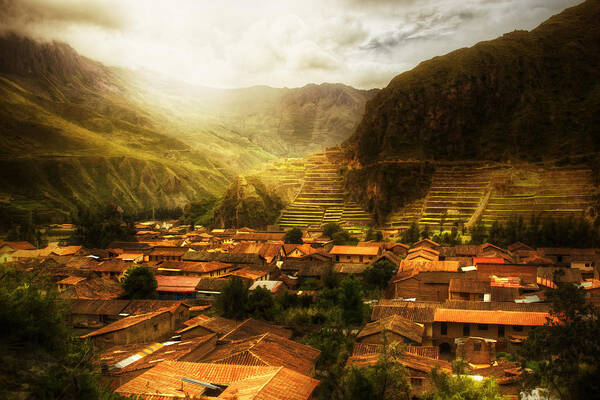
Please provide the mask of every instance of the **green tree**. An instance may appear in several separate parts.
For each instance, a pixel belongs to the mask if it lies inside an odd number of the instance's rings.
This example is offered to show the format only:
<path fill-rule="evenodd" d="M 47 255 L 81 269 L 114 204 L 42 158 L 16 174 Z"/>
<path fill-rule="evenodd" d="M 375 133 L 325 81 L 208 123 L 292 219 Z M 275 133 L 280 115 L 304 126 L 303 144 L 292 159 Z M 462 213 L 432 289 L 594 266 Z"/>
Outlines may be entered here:
<path fill-rule="evenodd" d="M 365 270 L 363 277 L 364 282 L 372 287 L 376 287 L 382 289 L 386 288 L 397 269 L 395 265 L 390 262 L 386 260 L 380 260 L 375 263 L 370 267 Z"/>
<path fill-rule="evenodd" d="M 479 218 L 474 225 L 470 230 L 471 238 L 471 244 L 479 245 L 484 243 L 487 239 L 487 235 L 486 228 L 481 218 Z"/>
<path fill-rule="evenodd" d="M 148 266 L 137 266 L 129 268 L 126 272 L 122 282 L 122 285 L 128 298 L 133 299 L 154 299 L 158 297 L 157 288 L 157 282 L 153 272 Z"/>
<path fill-rule="evenodd" d="M 426 224 L 421 232 L 421 238 L 424 239 L 429 239 L 431 235 L 429 228 L 429 225 Z"/>
<path fill-rule="evenodd" d="M 429 376 L 436 391 L 424 393 L 423 400 L 454 400 L 458 399 L 473 400 L 499 400 L 503 399 L 495 379 L 486 379 L 480 382 L 476 381 L 469 376 L 465 375 L 466 369 L 464 360 L 458 359 L 453 363 L 453 369 L 454 375 L 441 371 L 436 367 Z"/>
<path fill-rule="evenodd" d="M 341 230 L 341 231 L 334 233 L 332 239 L 334 244 L 337 245 L 355 245 L 358 243 L 358 239 L 353 237 L 345 230 Z"/>
<path fill-rule="evenodd" d="M 216 300 L 216 307 L 222 316 L 227 318 L 242 319 L 247 316 L 247 305 L 249 297 L 249 287 L 245 284 L 243 280 L 237 277 L 233 277 L 223 288 L 221 293 Z"/>
<path fill-rule="evenodd" d="M 587 398 L 590 393 L 600 393 L 600 313 L 598 309 L 586 302 L 585 289 L 571 283 L 562 283 L 556 275 L 555 280 L 557 288 L 546 291 L 547 298 L 551 303 L 551 319 L 543 326 L 530 331 L 528 338 L 524 343 L 521 350 L 525 365 L 534 371 L 527 378 L 528 386 L 540 385 L 549 389 L 552 395 L 562 399 L 576 399 Z"/>
<path fill-rule="evenodd" d="M 278 315 L 279 311 L 278 305 L 270 291 L 262 287 L 258 287 L 249 293 L 246 307 L 250 315 L 255 318 L 272 321 Z"/>
<path fill-rule="evenodd" d="M 337 223 L 330 222 L 332 223 L 328 223 L 323 226 L 323 236 L 326 237 L 333 239 L 333 235 L 343 230 L 342 229 Z"/>
<path fill-rule="evenodd" d="M 0 325 L 11 329 L 0 329 L 0 399 L 119 399 L 123 398 L 100 386 L 100 372 L 91 343 L 81 340 L 73 331 L 68 321 L 68 310 L 65 303 L 57 300 L 56 284 L 37 274 L 12 269 L 4 269 L 0 275 Z"/>
<path fill-rule="evenodd" d="M 406 244 L 411 245 L 419 241 L 420 237 L 420 233 L 418 224 L 414 221 L 407 230 L 403 232 L 402 239 L 401 241 Z"/>
<path fill-rule="evenodd" d="M 301 230 L 298 228 L 293 228 L 286 232 L 284 239 L 285 244 L 303 244 L 303 242 L 302 238 L 303 234 Z"/>
<path fill-rule="evenodd" d="M 76 222 L 76 230 L 71 240 L 73 242 L 88 248 L 106 248 L 112 241 L 119 240 L 127 241 L 134 240 L 135 231 L 132 220 L 125 220 L 122 210 L 113 204 L 106 206 L 95 213 L 87 209 L 83 209 L 78 212 L 78 218 Z"/>
<path fill-rule="evenodd" d="M 375 230 L 371 227 L 368 228 L 365 239 L 367 241 L 374 241 L 379 242 L 383 240 L 383 234 L 380 230 Z"/>
<path fill-rule="evenodd" d="M 341 283 L 340 302 L 343 312 L 343 319 L 349 325 L 358 325 L 362 324 L 365 316 L 365 304 L 363 303 L 362 296 L 363 292 L 361 282 L 352 276 L 351 276 L 344 279 Z"/>

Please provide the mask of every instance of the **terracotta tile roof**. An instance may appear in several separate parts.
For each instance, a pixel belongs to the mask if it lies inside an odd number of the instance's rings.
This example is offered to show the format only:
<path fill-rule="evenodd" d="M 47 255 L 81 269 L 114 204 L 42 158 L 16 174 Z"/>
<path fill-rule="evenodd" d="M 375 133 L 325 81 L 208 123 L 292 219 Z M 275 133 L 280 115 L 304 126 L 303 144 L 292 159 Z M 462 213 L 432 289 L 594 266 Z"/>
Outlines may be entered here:
<path fill-rule="evenodd" d="M 185 247 L 155 247 L 146 252 L 147 255 L 156 256 L 177 256 L 175 257 L 183 256 L 189 249 Z"/>
<path fill-rule="evenodd" d="M 381 303 L 374 306 L 372 311 L 371 320 L 376 321 L 394 315 L 398 315 L 411 321 L 419 323 L 429 323 L 434 321 L 434 313 L 435 307 L 439 306 L 439 303 L 398 302 L 395 304 L 388 304 L 380 302 Z"/>
<path fill-rule="evenodd" d="M 276 293 L 283 285 L 283 281 L 276 281 L 270 280 L 266 281 L 262 280 L 264 281 L 257 281 L 252 284 L 249 289 L 250 290 L 254 290 L 260 287 L 269 291 L 272 293 Z"/>
<path fill-rule="evenodd" d="M 564 273 L 560 276 L 559 281 L 562 282 L 579 283 L 583 281 L 582 274 L 580 270 L 572 268 L 554 267 L 538 267 L 537 270 L 538 277 L 553 280 L 554 278 L 554 273 L 557 271 L 561 271 Z"/>
<path fill-rule="evenodd" d="M 0 247 L 5 245 L 13 249 L 14 250 L 36 250 L 36 247 L 34 246 L 30 243 L 26 241 L 3 241 L 5 242 L 0 242 Z"/>
<path fill-rule="evenodd" d="M 412 247 L 408 250 L 408 254 L 423 252 L 421 253 L 427 253 L 437 257 L 440 254 L 439 251 L 433 248 L 424 246 L 414 246 L 416 247 Z"/>
<path fill-rule="evenodd" d="M 315 362 L 321 352 L 313 348 L 270 333 L 266 333 L 244 340 L 231 342 L 218 345 L 215 350 L 202 359 L 203 362 L 208 362 L 222 364 L 246 365 L 259 366 L 281 366 L 306 374 L 310 374 L 314 368 Z"/>
<path fill-rule="evenodd" d="M 53 250 L 52 253 L 59 255 L 74 255 L 77 253 L 82 250 L 82 246 L 65 246 L 63 247 L 58 247 Z"/>
<path fill-rule="evenodd" d="M 437 249 L 441 247 L 438 243 L 429 239 L 422 239 L 420 240 L 414 244 L 414 246 L 419 247 L 427 247 L 435 249 Z"/>
<path fill-rule="evenodd" d="M 439 256 L 428 251 L 420 250 L 419 251 L 409 252 L 409 253 L 406 257 L 405 261 L 417 261 L 420 259 L 424 259 L 427 261 L 437 261 L 439 260 Z"/>
<path fill-rule="evenodd" d="M 505 260 L 504 258 L 498 257 L 473 257 L 473 265 L 477 265 L 481 263 L 496 264 L 504 264 Z"/>
<path fill-rule="evenodd" d="M 261 270 L 255 269 L 249 268 L 251 267 L 247 267 L 232 272 L 231 274 L 232 276 L 236 276 L 242 278 L 253 280 L 257 280 L 262 278 L 268 274 L 268 272 Z"/>
<path fill-rule="evenodd" d="M 188 307 L 186 304 L 181 301 L 173 300 L 130 300 L 128 305 L 121 312 L 130 315 L 143 314 L 160 310 L 164 309 L 168 309 L 172 312 L 181 306 Z"/>
<path fill-rule="evenodd" d="M 216 252 L 202 251 L 190 251 L 183 256 L 183 260 L 188 261 L 202 261 L 206 262 L 211 261 L 218 261 L 223 263 L 236 264 L 244 264 L 248 265 L 259 264 L 263 264 L 264 258 L 257 254 L 240 254 Z"/>
<path fill-rule="evenodd" d="M 86 278 L 85 277 L 73 276 L 70 276 L 58 281 L 57 284 L 62 285 L 76 285 L 81 282 L 86 280 Z"/>
<path fill-rule="evenodd" d="M 372 256 L 376 256 L 379 254 L 380 248 L 376 246 L 372 247 L 347 246 L 336 245 L 331 249 L 329 253 L 333 255 L 353 255 Z"/>
<path fill-rule="evenodd" d="M 363 329 L 357 334 L 357 339 L 361 339 L 373 335 L 388 331 L 409 339 L 414 342 L 421 344 L 424 332 L 424 326 L 402 317 L 396 314 L 383 319 L 380 319 L 374 322 L 367 323 Z"/>
<path fill-rule="evenodd" d="M 77 284 L 60 293 L 59 298 L 64 299 L 97 300 L 113 300 L 124 296 L 125 292 L 120 283 L 112 279 L 94 278 L 92 279 L 88 279 Z"/>
<path fill-rule="evenodd" d="M 236 241 L 281 241 L 281 243 L 284 239 L 286 234 L 285 232 L 240 232 L 238 231 L 233 238 Z"/>
<path fill-rule="evenodd" d="M 109 374 L 114 375 L 151 368 L 155 366 L 157 362 L 166 361 L 176 361 L 186 356 L 211 340 L 215 339 L 216 334 L 212 334 L 203 336 L 190 338 L 183 341 L 173 342 L 135 344 L 123 346 L 116 346 L 109 349 L 100 354 L 100 362 L 109 365 Z"/>
<path fill-rule="evenodd" d="M 231 268 L 233 264 L 224 263 L 216 261 L 203 262 L 187 261 L 162 261 L 158 266 L 158 272 L 167 270 L 175 272 L 190 273 L 194 273 L 203 274 L 226 269 Z"/>
<path fill-rule="evenodd" d="M 361 274 L 367 269 L 369 265 L 364 263 L 335 263 L 333 267 L 334 272 L 342 274 Z"/>
<path fill-rule="evenodd" d="M 600 287 L 600 280 L 596 279 L 587 279 L 580 285 L 586 290 L 590 290 L 599 289 Z"/>
<path fill-rule="evenodd" d="M 263 243 L 245 242 L 241 242 L 234 247 L 231 251 L 232 254 L 258 254 L 263 257 L 268 263 L 272 262 L 274 258 L 278 256 L 281 249 L 283 245 L 276 243 Z"/>
<path fill-rule="evenodd" d="M 435 322 L 455 322 L 462 323 L 485 324 L 513 325 L 534 326 L 541 326 L 546 323 L 549 313 L 507 311 L 477 310 L 472 310 L 450 309 L 439 308 L 435 310 L 434 317 Z"/>
<path fill-rule="evenodd" d="M 352 356 L 362 356 L 374 354 L 382 354 L 384 346 L 382 344 L 360 343 L 357 342 L 354 344 Z M 409 353 L 414 354 L 421 356 L 435 359 L 439 358 L 439 346 L 417 346 L 409 345 L 404 347 L 405 351 Z"/>
<path fill-rule="evenodd" d="M 405 352 L 398 356 L 395 360 L 405 367 L 414 370 L 421 372 L 429 373 L 436 367 L 443 371 L 451 372 L 452 368 L 449 362 L 438 359 L 430 358 L 409 352 Z M 368 354 L 370 355 L 358 356 L 353 356 L 348 359 L 347 365 L 354 365 L 361 368 L 375 365 L 379 359 L 379 354 Z"/>
<path fill-rule="evenodd" d="M 166 309 L 150 313 L 131 316 L 122 319 L 114 322 L 94 331 L 80 337 L 87 338 L 101 335 L 125 329 L 169 312 L 170 311 Z"/>
<path fill-rule="evenodd" d="M 209 292 L 221 292 L 228 283 L 230 279 L 222 278 L 201 278 L 197 286 L 196 287 L 198 291 Z"/>
<path fill-rule="evenodd" d="M 519 264 L 479 264 L 477 267 L 477 279 L 487 281 L 491 276 L 504 277 L 510 277 L 519 276 L 524 283 L 535 283 L 537 275 L 537 267 L 535 266 Z"/>
<path fill-rule="evenodd" d="M 507 249 L 511 252 L 513 252 L 519 250 L 526 250 L 531 251 L 535 250 L 531 247 L 521 242 L 515 242 L 507 247 Z"/>
<path fill-rule="evenodd" d="M 404 259 L 401 263 L 400 270 L 404 271 L 408 270 L 423 271 L 442 271 L 457 272 L 460 267 L 460 263 L 457 261 L 413 261 Z"/>
<path fill-rule="evenodd" d="M 313 248 L 310 244 L 304 243 L 306 244 L 285 244 L 283 245 L 284 251 L 287 257 L 292 251 L 293 251 L 297 249 L 298 250 L 305 255 L 309 255 L 315 253 L 319 251 L 319 249 Z"/>
<path fill-rule="evenodd" d="M 249 318 L 240 323 L 220 339 L 221 342 L 230 341 L 237 341 L 260 335 L 267 333 L 271 333 L 288 339 L 293 335 L 291 330 L 278 325 L 271 324 L 263 321 L 251 318 Z"/>
<path fill-rule="evenodd" d="M 497 302 L 514 302 L 519 296 L 519 288 L 513 287 L 501 287 L 492 285 L 490 289 L 491 295 L 491 300 Z"/>
<path fill-rule="evenodd" d="M 90 264 L 89 270 L 99 272 L 107 272 L 124 273 L 126 270 L 134 265 L 132 262 L 123 260 L 118 260 L 107 260 L 102 262 L 98 264 Z"/>
<path fill-rule="evenodd" d="M 402 260 L 402 258 L 401 258 L 395 254 L 389 251 L 386 251 L 369 265 L 372 265 L 379 261 L 384 260 L 388 261 L 395 265 L 395 266 L 399 268 L 401 264 Z"/>
<path fill-rule="evenodd" d="M 276 373 L 279 368 L 275 367 L 255 367 L 224 365 L 188 362 L 176 361 L 164 361 L 118 388 L 116 392 L 125 395 L 161 395 L 170 398 L 183 398 L 187 396 L 200 396 L 204 391 L 203 386 L 181 381 L 184 377 L 218 385 L 229 385 L 239 380 L 271 373 Z"/>
<path fill-rule="evenodd" d="M 482 281 L 467 279 L 455 278 L 449 280 L 449 292 L 462 293 L 474 293 L 479 294 L 490 293 L 490 284 Z"/>
<path fill-rule="evenodd" d="M 125 308 L 129 304 L 130 300 L 113 300 L 81 299 L 74 299 L 69 301 L 71 308 L 71 314 L 88 315 L 101 315 L 118 316 Z"/>
<path fill-rule="evenodd" d="M 201 314 L 182 323 L 187 326 L 192 326 L 196 325 L 201 322 L 210 320 L 212 318 L 202 314 Z"/>
<path fill-rule="evenodd" d="M 195 324 L 182 329 L 175 333 L 182 333 L 188 330 L 192 329 L 196 327 L 201 327 L 220 336 L 225 334 L 236 328 L 238 324 L 237 321 L 224 318 L 216 316 L 218 317 L 211 317 L 208 319 L 202 320 Z"/>
<path fill-rule="evenodd" d="M 157 290 L 159 292 L 173 292 L 188 293 L 195 292 L 201 278 L 200 277 L 184 276 L 178 276 L 156 275 L 155 277 L 158 285 Z"/>

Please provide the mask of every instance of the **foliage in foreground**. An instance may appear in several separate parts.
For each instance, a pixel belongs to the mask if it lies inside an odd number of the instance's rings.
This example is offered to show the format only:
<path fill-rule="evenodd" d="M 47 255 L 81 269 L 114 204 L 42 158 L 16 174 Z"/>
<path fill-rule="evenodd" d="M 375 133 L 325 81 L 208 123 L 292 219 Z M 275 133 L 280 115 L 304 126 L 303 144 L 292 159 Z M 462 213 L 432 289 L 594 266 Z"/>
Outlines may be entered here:
<path fill-rule="evenodd" d="M 57 302 L 55 286 L 31 274 L 11 269 L 6 269 L 0 273 L 0 325 L 11 329 L 0 329 L 0 399 L 121 399 L 121 397 L 100 386 L 98 367 L 93 363 L 94 353 L 91 344 L 81 340 L 75 335 L 67 321 L 67 314 L 63 303 Z"/>

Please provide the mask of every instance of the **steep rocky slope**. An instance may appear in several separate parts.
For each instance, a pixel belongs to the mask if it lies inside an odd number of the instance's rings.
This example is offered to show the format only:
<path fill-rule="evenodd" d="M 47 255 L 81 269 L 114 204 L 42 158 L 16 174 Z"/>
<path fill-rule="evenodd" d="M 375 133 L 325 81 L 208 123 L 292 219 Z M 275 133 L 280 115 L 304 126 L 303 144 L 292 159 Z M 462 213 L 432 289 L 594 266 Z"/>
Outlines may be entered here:
<path fill-rule="evenodd" d="M 414 69 L 397 76 L 367 104 L 365 114 L 354 135 L 345 143 L 351 167 L 346 173 L 348 186 L 358 199 L 375 211 L 380 219 L 406 202 L 422 196 L 431 178 L 432 165 L 442 162 L 471 160 L 488 161 L 524 161 L 537 163 L 572 164 L 582 163 L 593 167 L 598 165 L 600 140 L 600 2 L 590 0 L 551 18 L 532 31 L 515 31 L 496 39 L 425 61 Z M 418 177 L 401 188 L 389 183 L 398 178 L 402 180 L 411 175 Z"/>

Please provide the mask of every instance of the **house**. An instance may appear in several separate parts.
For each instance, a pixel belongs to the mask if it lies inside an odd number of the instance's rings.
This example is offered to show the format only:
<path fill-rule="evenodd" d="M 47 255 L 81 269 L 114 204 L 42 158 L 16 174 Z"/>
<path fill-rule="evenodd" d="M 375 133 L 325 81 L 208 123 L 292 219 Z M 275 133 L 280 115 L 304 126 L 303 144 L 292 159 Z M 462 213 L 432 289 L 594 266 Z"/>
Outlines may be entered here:
<path fill-rule="evenodd" d="M 186 276 L 180 276 L 156 275 L 155 277 L 158 285 L 157 287 L 157 291 L 161 299 L 167 299 L 178 300 L 188 298 L 196 298 L 197 287 L 201 279 L 200 277 Z"/>
<path fill-rule="evenodd" d="M 164 340 L 171 336 L 172 316 L 168 309 L 164 309 L 155 312 L 127 317 L 107 325 L 99 329 L 80 337 L 91 340 L 97 348 L 106 348 L 110 346 Z"/>
<path fill-rule="evenodd" d="M 331 249 L 329 253 L 334 256 L 335 263 L 361 263 L 368 264 L 372 262 L 381 252 L 380 248 L 376 246 L 370 247 L 346 246 L 336 245 Z"/>
<path fill-rule="evenodd" d="M 154 247 L 145 253 L 145 261 L 183 261 L 183 256 L 187 253 L 189 249 L 185 247 Z"/>
<path fill-rule="evenodd" d="M 472 336 L 498 340 L 498 351 L 505 351 L 512 352 L 517 345 L 525 338 L 531 329 L 545 324 L 550 316 L 548 312 L 509 311 L 497 310 L 484 310 L 435 308 L 432 338 L 434 344 L 440 346 L 440 352 L 448 352 L 455 348 L 455 338 Z"/>
<path fill-rule="evenodd" d="M 206 262 L 196 261 L 165 261 L 159 263 L 156 265 L 158 273 L 164 275 L 175 275 L 199 277 L 216 277 L 225 276 L 239 267 L 226 263 L 215 261 L 210 261 Z"/>
<path fill-rule="evenodd" d="M 457 261 L 427 261 L 409 260 L 405 259 L 401 261 L 399 271 L 431 272 L 439 271 L 452 272 L 458 272 L 461 264 Z"/>
<path fill-rule="evenodd" d="M 105 279 L 96 277 L 91 279 L 85 279 L 72 285 L 64 285 L 59 296 L 60 299 L 107 300 L 119 299 L 125 295 L 125 291 L 120 283 L 112 279 Z M 61 283 L 60 280 L 57 284 Z"/>
<path fill-rule="evenodd" d="M 15 261 L 17 260 L 13 257 L 13 253 L 18 250 L 36 250 L 36 247 L 31 244 L 31 243 L 24 241 L 17 242 L 13 241 L 6 242 L 0 242 L 0 263 L 5 263 Z"/>
<path fill-rule="evenodd" d="M 427 271 L 419 272 L 412 270 L 399 272 L 392 280 L 391 288 L 387 293 L 394 298 L 401 299 L 414 299 L 418 301 L 433 301 L 442 302 L 449 298 L 449 287 L 452 279 L 462 279 L 474 276 L 472 273 L 452 272 L 444 271 Z"/>
<path fill-rule="evenodd" d="M 333 267 L 333 271 L 337 274 L 344 276 L 353 275 L 362 275 L 369 266 L 368 264 L 362 263 L 335 263 Z"/>
<path fill-rule="evenodd" d="M 231 342 L 248 339 L 249 338 L 267 333 L 270 333 L 287 339 L 291 338 L 293 332 L 289 329 L 285 328 L 281 326 L 272 324 L 259 320 L 248 318 L 237 325 L 227 333 L 219 338 L 219 342 Z"/>
<path fill-rule="evenodd" d="M 229 253 L 236 254 L 256 254 L 264 258 L 267 263 L 271 263 L 278 260 L 281 255 L 281 252 L 284 245 L 280 243 L 247 242 L 241 242 L 234 247 Z"/>
<path fill-rule="evenodd" d="M 222 344 L 218 343 L 216 348 L 201 360 L 202 362 L 218 364 L 258 366 L 273 366 L 284 367 L 306 375 L 312 376 L 314 374 L 316 361 L 320 354 L 320 351 L 309 346 L 304 345 L 270 333 L 263 334 L 239 341 L 230 342 Z"/>
<path fill-rule="evenodd" d="M 198 319 L 195 323 L 189 324 L 184 323 L 185 327 L 175 332 L 177 334 L 181 335 L 183 341 L 184 340 L 190 337 L 203 336 L 214 333 L 219 337 L 223 336 L 237 327 L 239 323 L 237 321 L 219 317 L 206 317 L 208 318 Z"/>
<path fill-rule="evenodd" d="M 408 250 L 407 257 L 406 255 L 406 260 L 411 261 L 422 261 L 426 262 L 431 261 L 439 261 L 439 251 L 428 247 L 418 246 L 420 247 L 414 247 Z"/>
<path fill-rule="evenodd" d="M 255 281 L 249 288 L 250 292 L 260 287 L 267 290 L 268 291 L 273 294 L 276 294 L 280 292 L 284 289 L 284 285 L 282 281 L 262 280 L 264 281 Z"/>
<path fill-rule="evenodd" d="M 486 293 L 489 296 L 491 292 L 490 283 L 474 279 L 452 278 L 449 283 L 449 300 L 461 300 L 484 301 Z"/>
<path fill-rule="evenodd" d="M 234 236 L 232 241 L 239 242 L 264 242 L 262 243 L 271 242 L 277 242 L 282 244 L 285 238 L 286 232 L 250 232 L 242 231 L 238 230 Z"/>
<path fill-rule="evenodd" d="M 266 366 L 253 366 L 197 363 L 177 361 L 164 361 L 118 388 L 116 392 L 122 395 L 148 399 L 195 398 L 202 396 L 216 397 L 228 400 L 238 399 L 301 400 L 309 400 L 319 381 L 297 372 L 283 367 Z M 201 382 L 206 384 L 197 384 Z"/>
<path fill-rule="evenodd" d="M 197 297 L 202 298 L 208 299 L 213 299 L 220 294 L 225 286 L 229 283 L 229 279 L 223 278 L 201 278 L 196 288 L 196 293 Z"/>
<path fill-rule="evenodd" d="M 440 244 L 436 242 L 426 238 L 420 240 L 413 244 L 413 248 L 423 247 L 424 248 L 428 248 L 433 250 L 440 251 L 439 250 L 441 246 Z"/>
<path fill-rule="evenodd" d="M 96 329 L 123 318 L 121 314 L 123 309 L 129 304 L 129 300 L 112 300 L 74 299 L 69 301 L 70 307 L 70 315 L 69 319 L 73 327 L 78 328 Z"/>
<path fill-rule="evenodd" d="M 266 281 L 270 280 L 270 273 L 267 271 L 256 269 L 250 267 L 246 267 L 241 269 L 233 271 L 230 275 L 234 277 L 237 277 L 251 284 L 257 281 Z"/>
<path fill-rule="evenodd" d="M 106 279 L 112 279 L 116 281 L 120 281 L 124 278 L 126 271 L 135 265 L 131 262 L 122 260 L 112 259 L 95 264 L 92 263 L 88 265 L 87 270 L 92 271 L 98 274 L 101 278 Z"/>
<path fill-rule="evenodd" d="M 537 281 L 537 266 L 533 265 L 513 264 L 478 264 L 477 266 L 476 279 L 481 281 L 488 282 L 493 278 L 496 280 L 499 278 L 518 277 L 521 283 L 521 287 L 525 289 L 529 286 L 530 289 L 535 290 L 537 289 L 536 283 Z"/>
<path fill-rule="evenodd" d="M 382 344 L 386 339 L 389 343 L 400 342 L 408 344 L 421 344 L 423 340 L 424 329 L 424 325 L 417 323 L 398 315 L 392 315 L 392 316 L 372 322 L 366 324 L 364 328 L 357 334 L 357 340 L 359 343 Z"/>
<path fill-rule="evenodd" d="M 122 253 L 115 257 L 118 261 L 119 260 L 135 263 L 140 263 L 142 262 L 144 258 L 144 254 L 142 253 Z"/>
<path fill-rule="evenodd" d="M 154 367 L 158 361 L 198 361 L 215 348 L 217 339 L 215 334 L 205 336 L 190 338 L 184 341 L 171 341 L 114 346 L 101 353 L 99 357 L 103 372 L 103 377 L 108 379 L 109 385 L 113 390 Z"/>
<path fill-rule="evenodd" d="M 57 282 L 58 291 L 61 292 L 79 284 L 80 283 L 86 280 L 88 278 L 77 276 L 69 276 Z"/>
<path fill-rule="evenodd" d="M 228 264 L 232 264 L 234 267 L 238 267 L 248 265 L 265 265 L 265 258 L 257 254 L 247 254 L 243 253 L 239 254 L 202 251 L 190 251 L 183 256 L 183 261 L 198 261 L 205 262 L 216 261 Z"/>
<path fill-rule="evenodd" d="M 376 263 L 380 261 L 386 261 L 390 263 L 396 267 L 398 269 L 400 268 L 402 261 L 400 257 L 393 253 L 389 251 L 385 251 L 384 253 L 375 259 L 373 261 L 369 266 L 371 267 Z"/>
<path fill-rule="evenodd" d="M 284 244 L 282 247 L 281 258 L 301 258 L 320 251 L 318 249 L 313 247 L 309 244 Z"/>
<path fill-rule="evenodd" d="M 456 351 L 456 357 L 464 360 L 472 364 L 489 365 L 496 361 L 496 340 L 494 339 L 475 337 L 463 337 L 455 339 Z"/>

